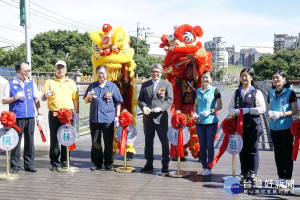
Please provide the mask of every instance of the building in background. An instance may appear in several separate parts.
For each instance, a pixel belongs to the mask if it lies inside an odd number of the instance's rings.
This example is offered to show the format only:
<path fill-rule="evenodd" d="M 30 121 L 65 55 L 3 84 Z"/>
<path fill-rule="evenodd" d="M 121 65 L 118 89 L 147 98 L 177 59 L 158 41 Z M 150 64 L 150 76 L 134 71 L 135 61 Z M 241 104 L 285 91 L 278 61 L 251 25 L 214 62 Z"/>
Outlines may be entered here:
<path fill-rule="evenodd" d="M 213 37 L 213 41 L 209 41 L 204 43 L 204 48 L 212 53 L 212 63 L 216 65 L 218 69 L 224 68 L 228 68 L 228 52 L 226 51 L 226 47 L 224 46 L 225 42 L 225 38 L 221 36 L 219 37 Z"/>
<path fill-rule="evenodd" d="M 299 47 L 299 41 L 300 33 L 298 33 L 298 37 L 296 36 L 288 36 L 288 34 L 274 34 L 274 53 L 277 53 L 279 51 L 285 50 L 289 48 L 298 47 Z"/>
<path fill-rule="evenodd" d="M 152 56 L 158 57 L 162 57 L 163 59 L 166 55 L 166 53 L 164 49 L 159 47 L 159 46 L 161 42 L 161 37 L 159 36 L 151 36 L 153 35 L 146 37 L 146 42 L 147 46 L 149 49 L 149 50 L 148 54 Z"/>

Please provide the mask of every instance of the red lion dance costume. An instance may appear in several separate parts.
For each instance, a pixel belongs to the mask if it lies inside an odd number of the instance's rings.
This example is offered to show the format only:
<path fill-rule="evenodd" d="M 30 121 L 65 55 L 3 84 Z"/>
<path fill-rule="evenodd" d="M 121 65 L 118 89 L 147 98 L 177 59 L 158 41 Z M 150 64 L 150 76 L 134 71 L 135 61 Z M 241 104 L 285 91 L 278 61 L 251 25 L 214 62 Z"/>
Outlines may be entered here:
<path fill-rule="evenodd" d="M 199 39 L 203 34 L 202 28 L 199 26 L 195 26 L 193 27 L 187 24 L 186 24 L 173 28 L 175 29 L 174 34 L 168 36 L 164 34 L 161 38 L 162 43 L 160 44 L 160 48 L 164 48 L 167 54 L 164 60 L 164 64 L 163 68 L 167 73 L 166 77 L 168 81 L 172 83 L 174 95 L 174 101 L 171 110 L 172 115 L 176 110 L 181 110 L 182 113 L 186 114 L 187 118 L 187 125 L 190 131 L 190 140 L 185 146 L 185 156 L 189 154 L 186 149 L 188 146 L 194 158 L 198 158 L 200 152 L 200 148 L 197 134 L 196 130 L 195 123 L 192 117 L 194 110 L 194 99 L 190 99 L 190 103 L 185 103 L 186 99 L 182 98 L 185 92 L 196 93 L 196 89 L 202 86 L 200 78 L 203 72 L 207 70 L 211 70 L 211 53 L 205 50 L 202 44 Z M 189 82 L 185 72 L 186 70 L 186 66 L 190 64 L 191 60 L 187 58 L 191 56 L 195 57 L 196 63 L 196 67 L 199 78 L 195 81 L 194 88 Z M 185 81 L 188 83 L 193 90 L 194 91 L 187 91 L 188 85 L 186 84 L 178 84 Z M 171 149 L 172 152 L 172 146 Z"/>

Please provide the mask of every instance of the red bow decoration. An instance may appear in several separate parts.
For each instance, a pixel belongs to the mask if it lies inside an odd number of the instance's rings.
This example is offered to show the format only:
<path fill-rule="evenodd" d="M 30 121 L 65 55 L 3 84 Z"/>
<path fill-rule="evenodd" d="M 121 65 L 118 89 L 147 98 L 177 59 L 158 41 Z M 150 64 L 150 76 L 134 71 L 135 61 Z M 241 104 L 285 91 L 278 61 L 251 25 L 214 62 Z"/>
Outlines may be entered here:
<path fill-rule="evenodd" d="M 237 123 L 233 118 L 225 119 L 224 120 L 222 124 L 222 128 L 225 135 L 220 148 L 218 152 L 215 157 L 208 165 L 208 166 L 211 170 L 227 149 L 229 143 L 229 139 L 230 135 L 238 130 L 239 135 L 240 134 L 243 134 L 243 111 L 241 108 L 238 121 L 238 125 Z"/>
<path fill-rule="evenodd" d="M 55 117 L 57 116 L 60 122 L 64 124 L 68 124 L 71 125 L 71 121 L 73 117 L 72 112 L 72 110 L 64 108 L 60 108 L 58 112 L 53 112 L 53 116 Z M 72 150 L 76 149 L 76 145 L 75 143 L 69 146 L 69 151 L 74 151 Z"/>
<path fill-rule="evenodd" d="M 124 111 L 120 114 L 119 119 L 119 125 L 122 126 L 122 131 L 120 140 L 118 144 L 119 151 L 119 155 L 124 155 L 126 150 L 127 139 L 128 135 L 128 126 L 130 126 L 132 122 L 133 118 L 131 113 L 127 111 Z"/>
<path fill-rule="evenodd" d="M 21 132 L 21 130 L 16 124 L 16 117 L 15 113 L 8 111 L 3 111 L 1 114 L 0 118 L 1 124 L 5 127 L 10 127 L 15 129 L 16 131 Z"/>
<path fill-rule="evenodd" d="M 295 161 L 296 161 L 298 153 L 300 140 L 300 119 L 296 119 L 298 120 L 295 120 L 291 123 L 290 130 L 292 134 L 295 138 L 293 149 L 292 156 L 292 160 Z"/>
<path fill-rule="evenodd" d="M 175 146 L 171 144 L 171 147 L 170 156 L 174 158 L 179 157 L 184 157 L 183 139 L 183 133 L 182 126 L 180 125 L 184 125 L 184 127 L 187 123 L 187 119 L 185 114 L 178 112 L 177 112 L 172 116 L 171 123 L 173 127 L 173 128 L 178 129 L 178 137 L 177 152 Z"/>

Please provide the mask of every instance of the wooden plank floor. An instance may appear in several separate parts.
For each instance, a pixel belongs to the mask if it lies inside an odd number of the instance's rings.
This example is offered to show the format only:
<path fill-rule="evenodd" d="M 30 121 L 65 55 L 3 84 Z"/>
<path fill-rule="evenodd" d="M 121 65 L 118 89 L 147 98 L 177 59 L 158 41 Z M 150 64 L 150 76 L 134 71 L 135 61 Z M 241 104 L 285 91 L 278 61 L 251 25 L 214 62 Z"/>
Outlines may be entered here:
<path fill-rule="evenodd" d="M 154 171 L 149 173 L 141 173 L 140 168 L 144 166 L 145 162 L 143 153 L 144 143 L 144 137 L 142 127 L 142 120 L 138 117 L 137 122 L 138 135 L 135 145 L 137 153 L 133 161 L 128 162 L 128 166 L 134 166 L 138 172 L 125 174 L 102 170 L 96 171 L 90 171 L 91 164 L 90 159 L 91 140 L 89 135 L 82 136 L 76 140 L 77 149 L 71 153 L 71 166 L 78 167 L 80 172 L 74 173 L 65 173 L 53 172 L 49 170 L 49 147 L 41 146 L 36 147 L 36 154 L 35 163 L 38 173 L 33 173 L 22 171 L 19 172 L 19 178 L 15 180 L 0 180 L 0 199 L 51 199 L 55 200 L 82 199 L 280 199 L 299 199 L 295 196 L 277 195 L 266 195 L 260 194 L 256 195 L 240 194 L 233 196 L 225 192 L 223 188 L 222 177 L 231 175 L 232 163 L 232 157 L 227 153 L 225 153 L 213 170 L 213 175 L 209 177 L 201 177 L 196 175 L 197 171 L 201 169 L 201 164 L 196 160 L 189 156 L 186 162 L 182 162 L 181 169 L 190 172 L 191 176 L 184 178 L 172 178 L 160 173 L 161 163 L 161 148 L 159 140 L 155 137 L 155 152 Z M 260 150 L 260 164 L 258 176 L 260 180 L 275 179 L 277 175 L 273 152 L 267 149 Z M 222 94 L 224 106 L 223 110 L 220 114 L 220 122 L 228 115 L 227 108 L 232 92 L 226 92 Z M 300 168 L 299 160 L 294 163 L 294 169 L 293 178 L 295 182 L 295 187 L 300 187 Z M 0 153 L 0 172 L 5 173 L 5 152 Z M 115 156 L 114 167 L 123 166 L 123 157 L 119 156 Z M 177 162 L 170 161 L 170 170 L 177 170 Z M 239 159 L 237 155 L 236 174 L 240 173 Z M 222 130 L 219 133 L 219 139 L 222 139 Z M 220 142 L 216 141 L 216 146 L 220 146 Z"/>

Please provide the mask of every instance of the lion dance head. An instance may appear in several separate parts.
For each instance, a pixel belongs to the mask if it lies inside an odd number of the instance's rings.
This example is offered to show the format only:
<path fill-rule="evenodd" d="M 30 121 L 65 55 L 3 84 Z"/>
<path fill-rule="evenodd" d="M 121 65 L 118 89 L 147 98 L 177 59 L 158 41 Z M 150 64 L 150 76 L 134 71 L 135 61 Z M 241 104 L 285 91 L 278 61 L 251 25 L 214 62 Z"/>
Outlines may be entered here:
<path fill-rule="evenodd" d="M 200 152 L 198 139 L 194 121 L 191 116 L 194 110 L 195 92 L 196 89 L 202 86 L 201 79 L 202 74 L 204 71 L 211 70 L 211 60 L 212 54 L 208 51 L 205 50 L 200 40 L 203 34 L 202 28 L 199 26 L 193 26 L 186 24 L 183 25 L 174 27 L 174 33 L 169 35 L 163 35 L 161 38 L 162 43 L 160 44 L 160 48 L 164 48 L 166 52 L 166 56 L 164 60 L 164 65 L 163 67 L 167 74 L 166 76 L 169 82 L 171 82 L 173 87 L 174 99 L 171 109 L 172 114 L 177 110 L 181 110 L 181 112 L 187 115 L 188 125 L 191 135 L 190 141 L 184 146 L 189 148 L 194 158 L 197 158 Z M 192 62 L 191 57 L 195 58 L 196 68 L 199 78 L 193 78 L 191 82 L 187 74 L 188 68 Z M 185 155 L 187 155 L 187 151 L 185 151 Z M 171 150 L 172 152 L 172 145 Z"/>

